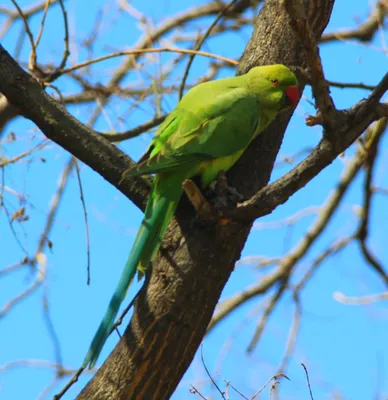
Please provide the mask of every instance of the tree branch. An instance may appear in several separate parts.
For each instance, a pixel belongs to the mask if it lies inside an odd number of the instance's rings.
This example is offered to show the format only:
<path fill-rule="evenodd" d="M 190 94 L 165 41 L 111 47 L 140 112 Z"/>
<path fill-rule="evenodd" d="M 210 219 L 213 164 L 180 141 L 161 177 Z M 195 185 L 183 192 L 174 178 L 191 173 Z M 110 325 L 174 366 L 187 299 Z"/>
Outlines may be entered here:
<path fill-rule="evenodd" d="M 271 213 L 277 206 L 286 202 L 295 192 L 303 187 L 326 167 L 332 163 L 334 159 L 353 143 L 365 130 L 373 122 L 383 117 L 378 109 L 379 102 L 384 93 L 388 90 L 388 72 L 368 98 L 358 103 L 350 109 L 342 112 L 340 117 L 334 124 L 335 126 L 342 125 L 329 135 L 331 139 L 324 137 L 309 156 L 288 173 L 273 183 L 265 187 L 258 192 L 247 201 L 243 203 L 234 210 L 226 214 L 229 218 L 248 219 L 253 220 L 261 216 Z"/>
<path fill-rule="evenodd" d="M 139 208 L 143 210 L 150 185 L 142 178 L 128 178 L 120 182 L 124 172 L 133 165 L 133 161 L 116 147 L 95 133 L 92 129 L 81 123 L 73 117 L 51 97 L 47 94 L 39 83 L 16 63 L 4 48 L 0 44 L 0 74 L 2 78 L 0 82 L 0 91 L 21 114 L 35 123 L 47 137 L 55 142 L 92 168 L 134 202 Z"/>
<path fill-rule="evenodd" d="M 384 20 L 388 14 L 388 7 L 386 1 L 382 0 L 377 2 L 374 10 L 370 14 L 367 20 L 354 29 L 350 29 L 337 32 L 328 33 L 323 35 L 319 43 L 325 43 L 333 41 L 345 40 L 354 39 L 358 40 L 362 42 L 369 42 L 373 39 L 375 34 L 379 28 L 384 25 Z"/>

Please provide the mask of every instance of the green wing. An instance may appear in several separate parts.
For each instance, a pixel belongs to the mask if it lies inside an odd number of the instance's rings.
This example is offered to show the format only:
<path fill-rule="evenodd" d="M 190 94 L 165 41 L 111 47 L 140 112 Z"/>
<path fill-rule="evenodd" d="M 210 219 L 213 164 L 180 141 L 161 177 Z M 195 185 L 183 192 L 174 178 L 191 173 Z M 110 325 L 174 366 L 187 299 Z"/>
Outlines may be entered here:
<path fill-rule="evenodd" d="M 163 172 L 170 172 L 176 169 L 203 161 L 228 156 L 246 148 L 252 139 L 260 120 L 260 110 L 255 96 L 250 93 L 247 89 L 239 87 L 228 87 L 219 94 L 207 97 L 196 107 L 188 108 L 189 105 L 187 101 L 182 106 L 175 109 L 161 126 L 153 140 L 148 151 L 140 160 L 138 165 L 127 173 L 131 175 L 139 175 Z"/>

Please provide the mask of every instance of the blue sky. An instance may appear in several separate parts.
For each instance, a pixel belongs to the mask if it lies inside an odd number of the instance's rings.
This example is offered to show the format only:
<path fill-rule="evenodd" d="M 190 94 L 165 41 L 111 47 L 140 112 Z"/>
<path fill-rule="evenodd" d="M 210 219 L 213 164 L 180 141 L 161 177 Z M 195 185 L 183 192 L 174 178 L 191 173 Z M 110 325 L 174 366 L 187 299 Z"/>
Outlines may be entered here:
<path fill-rule="evenodd" d="M 129 200 L 85 165 L 80 165 L 82 182 L 89 219 L 92 279 L 90 287 L 86 285 L 86 244 L 84 219 L 76 177 L 73 173 L 66 188 L 50 237 L 52 249 L 46 248 L 47 274 L 42 285 L 1 319 L 0 367 L 14 360 L 56 360 L 43 311 L 43 299 L 47 297 L 52 321 L 59 339 L 64 367 L 77 368 L 82 361 L 118 280 L 141 219 L 141 213 Z M 383 283 L 365 264 L 356 245 L 351 243 L 343 253 L 327 260 L 307 286 L 302 295 L 302 320 L 296 348 L 287 370 L 290 381 L 282 381 L 280 387 L 281 399 L 309 399 L 301 362 L 307 365 L 316 399 L 331 399 L 334 391 L 340 392 L 344 399 L 375 399 L 377 394 L 388 396 L 387 304 L 382 303 L 359 307 L 340 304 L 333 299 L 333 293 L 338 290 L 352 297 L 384 291 Z M 270 319 L 261 341 L 252 355 L 247 355 L 246 349 L 259 320 L 263 298 L 255 298 L 240 308 L 213 330 L 204 341 L 203 351 L 207 366 L 222 388 L 226 379 L 247 396 L 252 395 L 275 373 L 282 358 L 294 308 L 292 298 L 288 295 L 282 301 Z M 7 189 L 4 193 L 5 203 L 11 214 L 21 206 L 12 191 L 25 194 L 28 221 L 13 224 L 21 245 L 11 233 L 4 209 L 0 211 L 0 269 L 23 259 L 23 248 L 33 255 L 45 221 L 50 202 L 69 154 L 53 143 L 24 160 L 2 170 L 2 181 Z M 85 60 L 89 54 L 78 45 L 88 37 L 95 21 L 97 9 L 103 8 L 105 13 L 99 40 L 94 49 L 95 56 L 134 46 L 141 34 L 141 24 L 129 15 L 120 16 L 115 5 L 108 5 L 98 0 L 91 6 L 79 0 L 68 0 L 67 5 L 73 45 L 69 65 Z M 328 44 L 320 48 L 327 78 L 335 81 L 377 83 L 387 69 L 387 52 L 382 51 L 388 38 L 385 30 L 385 37 L 379 32 L 372 43 L 362 46 L 354 43 Z M 352 148 L 280 208 L 259 222 L 278 221 L 307 207 L 322 205 L 353 154 Z M 303 218 L 291 228 L 261 229 L 259 225 L 252 231 L 242 256 L 281 256 L 295 245 L 315 219 L 316 213 Z M 300 278 L 320 252 L 336 239 L 350 234 L 357 225 L 357 217 L 354 211 L 361 202 L 362 173 L 352 185 L 335 217 L 317 243 L 298 266 L 296 277 Z M 8 400 L 37 399 L 53 377 L 51 369 L 19 367 L 0 374 L 0 397 Z M 135 109 L 132 100 L 115 97 L 113 102 L 107 105 L 94 127 L 99 131 L 128 129 L 154 117 L 155 99 L 144 101 Z M 304 125 L 304 117 L 313 111 L 310 89 L 306 89 L 287 131 L 280 155 L 290 155 L 317 144 L 322 134 L 319 127 L 309 128 Z M 30 121 L 19 118 L 8 125 L 0 146 L 0 154 L 9 157 L 15 156 L 45 139 Z M 63 34 L 59 8 L 55 6 L 50 12 L 38 56 L 40 62 L 57 62 L 62 55 Z M 388 250 L 385 241 L 388 210 L 385 196 L 376 196 L 373 205 L 370 245 L 381 262 L 387 264 Z M 345 0 L 337 0 L 327 32 L 353 26 L 367 17 L 371 1 L 354 0 L 352 12 Z M 172 399 L 196 398 L 189 391 L 191 383 L 207 397 L 218 398 L 197 355 Z M 246 26 L 240 33 L 229 33 L 208 40 L 202 49 L 233 58 L 240 56 L 253 28 Z M 158 24 L 164 17 L 206 2 L 195 0 L 165 0 L 160 2 L 136 1 L 130 3 Z M 36 273 L 26 267 L 0 278 L 0 308 L 35 281 Z M 263 271 L 250 264 L 237 267 L 224 290 L 223 299 L 259 280 L 268 270 Z M 125 80 L 127 86 L 150 86 L 151 77 L 160 73 L 160 65 L 172 59 L 170 54 L 158 56 L 160 61 L 152 64 L 150 58 Z M 333 89 L 332 94 L 338 108 L 348 107 L 367 95 L 368 91 Z M 90 80 L 107 83 L 112 73 L 122 60 L 116 59 L 92 66 Z M 375 185 L 387 187 L 387 140 L 383 139 L 375 176 Z M 136 160 L 146 148 L 152 133 L 148 133 L 119 145 Z M 209 60 L 197 56 L 188 80 L 193 83 L 206 70 Z M 96 107 L 94 103 L 70 108 L 71 113 L 86 123 Z M 3 44 L 12 54 L 21 25 L 15 25 L 3 40 Z M 65 93 L 74 93 L 80 88 L 65 76 L 54 83 Z M 162 110 L 169 111 L 176 105 L 177 95 L 158 96 Z M 64 398 L 72 400 L 90 378 L 86 373 Z M 214 18 L 206 18 L 190 25 L 191 32 L 207 28 Z M 100 362 L 109 354 L 118 339 L 112 335 L 103 351 Z M 168 82 L 177 84 L 185 63 L 179 64 Z M 291 165 L 276 168 L 271 179 L 279 178 Z M 62 381 L 49 391 L 48 399 L 59 390 L 66 381 Z M 32 31 L 37 33 L 40 17 L 32 19 Z M 11 143 L 4 142 L 10 132 L 14 132 L 17 140 Z M 26 40 L 21 59 L 27 60 L 29 48 Z M 228 68 L 220 76 L 232 75 L 234 71 Z M 20 1 L 21 6 L 30 5 L 29 1 Z M 268 389 L 262 398 L 269 398 Z M 231 393 L 231 400 L 239 396 Z"/>

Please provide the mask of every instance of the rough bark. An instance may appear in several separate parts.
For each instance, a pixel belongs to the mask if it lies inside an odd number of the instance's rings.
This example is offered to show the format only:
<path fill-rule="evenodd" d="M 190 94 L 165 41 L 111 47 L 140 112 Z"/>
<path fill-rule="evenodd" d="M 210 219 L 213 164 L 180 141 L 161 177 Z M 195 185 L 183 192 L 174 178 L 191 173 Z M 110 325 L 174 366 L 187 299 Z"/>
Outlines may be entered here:
<path fill-rule="evenodd" d="M 231 223 L 225 226 L 216 226 L 202 223 L 197 220 L 190 206 L 184 199 L 178 210 L 176 218 L 169 227 L 161 250 L 153 266 L 153 271 L 136 302 L 133 317 L 123 336 L 114 350 L 94 377 L 80 394 L 77 399 L 153 399 L 162 400 L 170 397 L 190 364 L 202 339 L 222 291 L 240 255 L 251 228 L 251 222 Z M 242 57 L 239 74 L 256 65 L 278 63 L 304 67 L 305 63 L 301 50 L 290 28 L 282 1 L 266 1 L 257 19 L 254 32 Z M 277 119 L 268 130 L 254 142 L 242 159 L 229 174 L 232 184 L 244 195 L 249 196 L 267 184 L 290 116 L 290 113 Z M 310 25 L 318 40 L 329 19 L 334 0 L 311 0 L 307 2 Z"/>

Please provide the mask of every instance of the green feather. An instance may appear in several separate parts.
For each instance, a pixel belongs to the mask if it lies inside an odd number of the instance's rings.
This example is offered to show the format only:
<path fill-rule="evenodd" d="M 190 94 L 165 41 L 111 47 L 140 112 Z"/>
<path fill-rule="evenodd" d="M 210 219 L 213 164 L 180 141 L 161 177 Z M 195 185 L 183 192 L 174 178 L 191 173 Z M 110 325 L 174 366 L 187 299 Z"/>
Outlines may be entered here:
<path fill-rule="evenodd" d="M 179 175 L 177 180 L 171 179 L 167 180 L 157 177 L 149 198 L 144 218 L 138 231 L 136 238 L 120 279 L 105 315 L 90 346 L 90 348 L 84 360 L 83 366 L 91 368 L 95 366 L 98 357 L 107 338 L 110 334 L 113 328 L 114 322 L 121 304 L 125 297 L 128 289 L 138 269 L 143 273 L 156 254 L 165 231 L 174 213 L 182 192 L 181 178 Z"/>
<path fill-rule="evenodd" d="M 295 76 L 288 68 L 282 65 L 273 65 L 252 68 L 247 74 L 200 84 L 189 91 L 160 126 L 147 152 L 140 160 L 136 167 L 128 171 L 124 175 L 133 175 L 156 174 L 144 217 L 118 285 L 110 302 L 105 315 L 91 344 L 83 365 L 92 368 L 95 364 L 102 348 L 112 329 L 120 306 L 137 271 L 145 273 L 150 262 L 152 262 L 160 246 L 161 240 L 174 213 L 182 193 L 182 184 L 185 179 L 200 176 L 203 187 L 207 185 L 216 178 L 221 171 L 226 171 L 233 166 L 253 139 L 270 123 L 282 109 L 291 103 L 286 97 L 286 88 L 297 83 Z"/>

